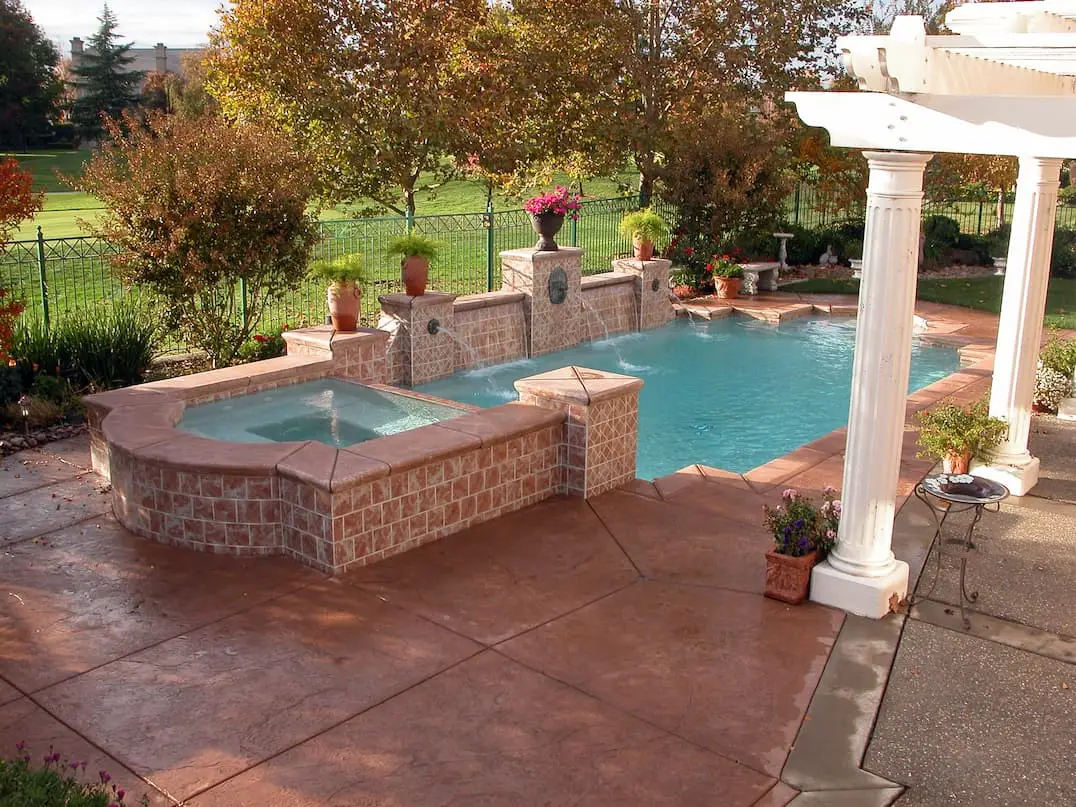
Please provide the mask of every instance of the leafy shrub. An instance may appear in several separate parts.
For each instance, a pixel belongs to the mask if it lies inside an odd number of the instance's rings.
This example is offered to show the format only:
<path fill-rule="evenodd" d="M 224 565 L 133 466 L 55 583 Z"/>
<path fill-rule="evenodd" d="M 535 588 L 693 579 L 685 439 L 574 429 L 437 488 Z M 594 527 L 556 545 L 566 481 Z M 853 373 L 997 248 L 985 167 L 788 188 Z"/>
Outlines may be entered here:
<path fill-rule="evenodd" d="M 841 502 L 836 498 L 837 490 L 828 486 L 824 489 L 822 503 L 817 507 L 811 499 L 790 488 L 782 492 L 782 505 L 776 507 L 764 506 L 764 524 L 773 534 L 776 553 L 797 557 L 805 555 L 817 549 L 823 557 L 835 545 L 841 511 Z"/>
<path fill-rule="evenodd" d="M 28 319 L 20 320 L 12 346 L 12 355 L 21 371 L 24 386 L 31 386 L 38 375 L 45 374 L 63 377 L 78 390 L 92 389 L 99 390 L 116 388 L 142 382 L 158 347 L 160 334 L 156 323 L 137 298 L 127 298 L 100 312 L 83 313 L 66 318 L 48 331 L 40 320 Z"/>
<path fill-rule="evenodd" d="M 1058 196 L 1060 202 L 1065 205 L 1070 206 L 1076 206 L 1076 185 L 1070 185 L 1060 188 Z"/>
<path fill-rule="evenodd" d="M 976 262 L 980 265 L 991 265 L 993 256 L 991 255 L 992 249 L 990 237 L 983 235 L 965 234 L 961 233 L 958 237 L 955 246 L 956 249 L 965 251 L 974 254 Z"/>
<path fill-rule="evenodd" d="M 34 767 L 31 763 L 32 759 L 23 742 L 15 744 L 21 758 L 14 760 L 0 759 L 0 803 L 8 807 L 120 807 L 125 803 L 126 793 L 111 778 L 105 770 L 98 773 L 98 782 L 90 784 L 79 781 L 75 776 L 79 773 L 85 773 L 87 763 L 64 759 L 50 748 L 42 767 Z M 143 806 L 148 805 L 148 797 L 144 795 L 138 803 Z"/>
<path fill-rule="evenodd" d="M 1055 333 L 1051 335 L 1041 350 L 1039 359 L 1043 366 L 1061 374 L 1071 379 L 1076 368 L 1076 340 L 1064 339 Z"/>
<path fill-rule="evenodd" d="M 286 355 L 286 343 L 283 337 L 283 332 L 287 328 L 283 328 L 276 333 L 268 335 L 256 334 L 241 347 L 238 356 L 244 362 L 260 361 Z"/>
<path fill-rule="evenodd" d="M 1050 270 L 1052 275 L 1057 277 L 1076 278 L 1076 230 L 1057 228 L 1054 234 L 1053 247 Z"/>
<path fill-rule="evenodd" d="M 987 239 L 991 256 L 1003 258 L 1007 255 L 1011 231 L 1011 225 L 1005 224 L 999 228 L 987 234 Z"/>
<path fill-rule="evenodd" d="M 16 366 L 0 365 L 0 406 L 2 406 L 16 402 L 23 392 L 24 389 L 21 374 Z"/>
<path fill-rule="evenodd" d="M 951 249 L 955 247 L 960 234 L 960 227 L 957 221 L 947 216 L 941 215 L 932 215 L 923 220 L 922 227 L 922 233 L 924 237 L 924 255 L 928 260 L 937 261 L 945 259 Z"/>
<path fill-rule="evenodd" d="M 810 229 L 795 224 L 786 230 L 794 235 L 787 243 L 787 260 L 790 265 L 812 265 L 817 263 L 819 259 L 831 245 L 839 256 L 847 257 L 855 257 L 850 254 L 858 244 L 861 251 L 865 228 L 864 222 L 860 220 L 851 220 L 824 228 Z"/>
<path fill-rule="evenodd" d="M 205 351 L 215 366 L 229 363 L 260 321 L 270 297 L 299 287 L 318 237 L 317 222 L 306 208 L 316 192 L 312 168 L 283 135 L 251 121 L 230 122 L 216 115 L 197 119 L 151 113 L 144 122 L 130 117 L 108 124 L 109 137 L 93 156 L 73 185 L 98 197 L 107 208 L 94 232 L 118 247 L 112 262 L 128 282 L 146 286 L 158 294 L 165 324 L 176 329 L 181 337 Z M 241 280 L 244 300 L 235 291 Z"/>
<path fill-rule="evenodd" d="M 745 230 L 735 234 L 729 239 L 731 246 L 730 252 L 744 256 L 744 260 L 758 260 L 769 261 L 776 260 L 779 248 L 778 243 L 773 234 L 776 230 L 764 229 L 762 230 Z"/>

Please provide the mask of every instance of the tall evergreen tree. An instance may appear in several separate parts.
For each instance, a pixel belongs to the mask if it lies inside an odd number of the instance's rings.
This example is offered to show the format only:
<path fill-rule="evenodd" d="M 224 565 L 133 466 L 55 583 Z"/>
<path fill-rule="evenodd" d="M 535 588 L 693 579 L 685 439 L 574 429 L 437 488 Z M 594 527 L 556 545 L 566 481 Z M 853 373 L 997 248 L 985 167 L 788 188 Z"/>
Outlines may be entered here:
<path fill-rule="evenodd" d="M 0 150 L 14 150 L 36 144 L 47 138 L 51 122 L 55 119 L 62 86 L 54 71 L 60 57 L 56 48 L 46 37 L 19 0 L 0 0 Z"/>
<path fill-rule="evenodd" d="M 119 43 L 117 33 L 118 21 L 106 3 L 99 19 L 100 26 L 88 42 L 85 50 L 72 72 L 76 79 L 76 98 L 72 112 L 73 121 L 78 126 L 81 136 L 88 139 L 98 139 L 103 132 L 102 117 L 119 118 L 124 111 L 137 105 L 139 98 L 139 88 L 145 73 L 126 69 L 136 58 L 129 53 L 133 43 Z"/>

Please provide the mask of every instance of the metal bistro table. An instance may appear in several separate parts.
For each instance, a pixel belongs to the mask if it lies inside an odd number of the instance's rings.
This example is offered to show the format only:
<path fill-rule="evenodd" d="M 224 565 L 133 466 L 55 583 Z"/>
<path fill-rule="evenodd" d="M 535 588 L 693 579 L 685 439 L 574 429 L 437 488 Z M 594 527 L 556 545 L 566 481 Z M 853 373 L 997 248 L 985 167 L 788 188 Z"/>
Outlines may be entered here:
<path fill-rule="evenodd" d="M 936 562 L 933 582 L 926 594 L 909 598 L 909 607 L 931 598 L 940 578 L 942 555 L 958 557 L 960 561 L 959 592 L 959 610 L 965 629 L 970 629 L 970 621 L 965 614 L 965 603 L 974 603 L 978 597 L 978 591 L 969 593 L 966 588 L 966 566 L 969 553 L 975 546 L 973 539 L 975 530 L 986 508 L 993 506 L 992 513 L 1000 510 L 1000 502 L 1010 495 L 1006 486 L 978 476 L 941 474 L 927 477 L 915 488 L 914 495 L 928 507 L 937 525 L 930 551 L 936 553 Z M 971 520 L 961 538 L 945 539 L 941 533 L 950 514 L 973 511 Z M 946 544 L 957 547 L 953 549 L 946 548 Z"/>

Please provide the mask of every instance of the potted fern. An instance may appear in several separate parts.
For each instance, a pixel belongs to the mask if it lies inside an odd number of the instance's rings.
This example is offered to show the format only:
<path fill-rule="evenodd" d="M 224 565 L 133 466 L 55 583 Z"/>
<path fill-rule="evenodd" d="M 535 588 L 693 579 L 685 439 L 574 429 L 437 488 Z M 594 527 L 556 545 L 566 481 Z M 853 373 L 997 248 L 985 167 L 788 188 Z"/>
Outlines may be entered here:
<path fill-rule="evenodd" d="M 643 208 L 639 210 L 627 213 L 622 219 L 619 226 L 620 234 L 633 240 L 634 257 L 641 261 L 648 261 L 653 258 L 655 242 L 669 238 L 669 227 L 661 216 L 649 208 Z"/>
<path fill-rule="evenodd" d="M 981 400 L 966 407 L 955 404 L 947 404 L 930 411 L 924 411 L 919 414 L 920 429 L 918 441 L 923 450 L 917 455 L 921 458 L 937 458 L 942 460 L 944 472 L 948 474 L 967 474 L 973 457 L 984 455 L 1001 443 L 1007 433 L 1007 423 L 1003 420 L 990 416 L 986 400 Z"/>
<path fill-rule="evenodd" d="M 310 276 L 328 282 L 327 301 L 333 327 L 337 332 L 349 333 L 357 330 L 361 305 L 361 284 L 364 279 L 361 253 L 351 253 L 332 259 L 325 259 L 314 262 L 310 269 Z"/>
<path fill-rule="evenodd" d="M 436 259 L 439 249 L 438 243 L 420 234 L 412 232 L 395 239 L 390 243 L 387 254 L 401 256 L 401 275 L 407 295 L 414 297 L 424 295 L 427 286 L 430 262 Z"/>

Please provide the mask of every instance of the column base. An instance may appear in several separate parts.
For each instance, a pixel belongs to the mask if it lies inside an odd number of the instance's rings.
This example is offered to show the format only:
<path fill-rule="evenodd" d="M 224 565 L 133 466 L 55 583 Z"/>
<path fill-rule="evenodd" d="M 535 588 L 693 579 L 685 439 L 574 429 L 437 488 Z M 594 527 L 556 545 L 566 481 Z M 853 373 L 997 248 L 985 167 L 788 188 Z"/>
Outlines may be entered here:
<path fill-rule="evenodd" d="M 906 597 L 908 588 L 909 566 L 904 561 L 894 560 L 892 569 L 884 576 L 867 578 L 848 574 L 837 570 L 826 560 L 814 567 L 811 578 L 810 601 L 834 607 L 856 615 L 878 619 L 882 618 L 895 609 L 895 605 Z"/>
<path fill-rule="evenodd" d="M 970 469 L 970 473 L 999 483 L 1005 486 L 1013 496 L 1025 496 L 1038 483 L 1040 463 L 1039 458 L 1031 457 L 1028 463 L 1016 466 L 999 463 L 987 464 L 973 463 Z"/>
<path fill-rule="evenodd" d="M 1061 420 L 1070 421 L 1076 421 L 1076 397 L 1071 397 L 1062 400 L 1059 406 L 1057 417 Z"/>

